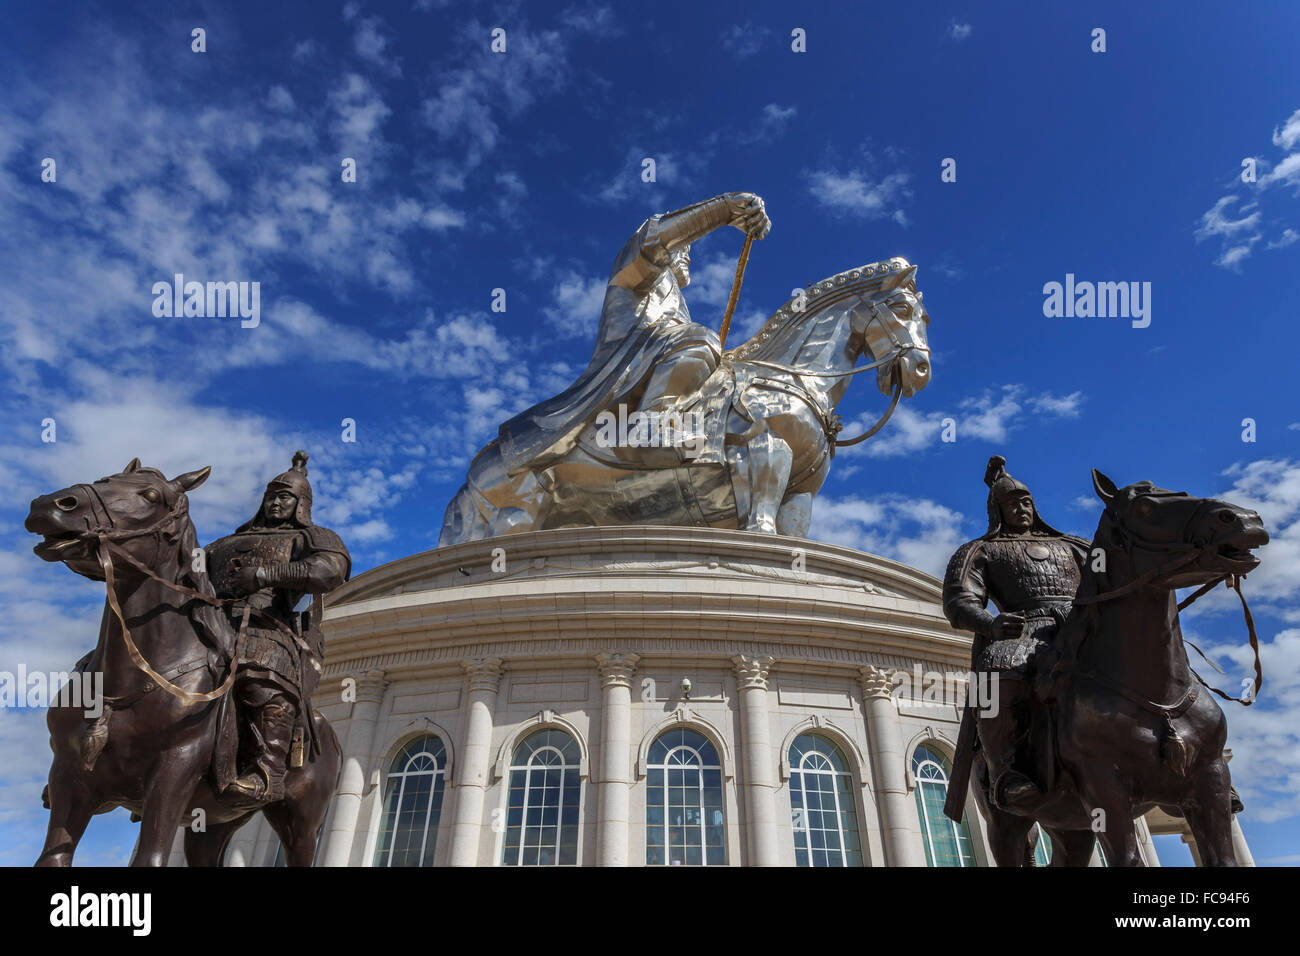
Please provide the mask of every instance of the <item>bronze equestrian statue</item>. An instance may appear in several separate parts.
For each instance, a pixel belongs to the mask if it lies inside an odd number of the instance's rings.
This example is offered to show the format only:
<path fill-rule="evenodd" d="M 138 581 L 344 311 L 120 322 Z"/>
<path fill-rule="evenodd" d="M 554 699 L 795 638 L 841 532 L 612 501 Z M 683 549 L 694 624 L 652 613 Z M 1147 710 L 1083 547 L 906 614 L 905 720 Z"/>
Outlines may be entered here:
<path fill-rule="evenodd" d="M 68 866 L 91 816 L 123 806 L 142 822 L 132 866 L 165 866 L 178 827 L 185 827 L 185 854 L 190 866 L 218 866 L 230 836 L 260 810 L 283 842 L 289 866 L 310 866 L 323 820 L 338 780 L 341 751 L 331 726 L 306 701 L 312 681 L 303 662 L 319 656 L 318 613 L 296 621 L 281 612 L 292 594 L 312 592 L 322 579 L 292 567 L 308 550 L 295 545 L 286 564 L 258 565 L 278 553 L 253 547 L 228 580 L 233 597 L 219 597 L 205 568 L 189 514 L 187 493 L 202 484 L 211 470 L 207 467 L 170 479 L 134 459 L 118 474 L 35 498 L 24 526 L 44 538 L 34 553 L 106 585 L 106 605 L 96 647 L 76 668 L 104 674 L 104 708 L 96 720 L 68 704 L 51 706 L 47 719 L 54 754 L 45 799 L 51 818 L 38 866 Z M 311 741 L 300 764 L 280 770 L 281 737 L 261 730 L 282 727 L 281 715 L 295 707 L 312 716 Z M 274 705 L 279 713 L 255 712 L 245 776 L 238 775 L 232 688 L 253 708 Z M 276 491 L 308 492 L 303 455 L 295 476 L 271 482 Z M 279 508 L 264 503 L 257 532 L 283 519 Z M 251 637 L 269 641 L 282 651 L 291 643 L 302 654 L 291 662 Z M 289 533 L 307 540 L 324 540 L 298 526 Z M 240 659 L 252 665 L 246 676 L 232 665 Z M 294 501 L 293 516 L 310 515 Z M 234 627 L 227 612 L 238 602 Z M 346 576 L 346 550 L 327 552 L 341 555 Z M 243 781 L 223 790 L 221 781 Z"/>
<path fill-rule="evenodd" d="M 990 844 L 998 866 L 1032 866 L 1031 828 L 1037 821 L 1053 843 L 1053 866 L 1087 866 L 1096 839 L 1113 866 L 1141 866 L 1133 820 L 1155 807 L 1186 819 L 1206 865 L 1236 866 L 1231 839 L 1231 814 L 1239 808 L 1223 755 L 1227 720 L 1206 689 L 1238 701 L 1203 683 L 1187 662 L 1177 612 L 1221 581 L 1239 589 L 1239 578 L 1259 564 L 1251 550 L 1269 541 L 1258 515 L 1221 500 L 1197 498 L 1142 482 L 1120 489 L 1094 469 L 1094 488 L 1106 507 L 1091 545 L 1054 531 L 1039 518 L 1027 489 L 1004 473 L 1005 460 L 995 455 L 988 467 L 990 533 L 956 552 L 945 579 L 944 604 L 952 625 L 975 632 L 972 669 L 996 674 L 998 714 L 975 718 L 969 709 L 963 720 L 946 814 L 960 821 L 969 774 L 974 773 L 976 798 L 988 822 Z M 1194 586 L 1201 590 L 1179 605 L 1174 590 Z M 988 598 L 999 608 L 997 618 L 982 609 Z M 1252 645 L 1256 644 L 1253 623 L 1246 610 Z M 1255 692 L 1261 680 L 1257 661 Z"/>

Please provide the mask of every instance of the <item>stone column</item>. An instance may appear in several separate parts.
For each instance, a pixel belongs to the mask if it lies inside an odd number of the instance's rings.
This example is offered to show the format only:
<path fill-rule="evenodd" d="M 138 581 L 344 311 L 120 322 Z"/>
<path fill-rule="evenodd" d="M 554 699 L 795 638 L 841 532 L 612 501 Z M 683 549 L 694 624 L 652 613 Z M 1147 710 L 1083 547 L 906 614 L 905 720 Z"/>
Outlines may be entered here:
<path fill-rule="evenodd" d="M 632 783 L 631 736 L 631 679 L 640 658 L 637 654 L 601 653 L 595 656 L 602 686 L 599 803 L 597 834 L 597 863 L 604 866 L 626 866 L 628 862 L 629 832 L 629 802 Z"/>
<path fill-rule="evenodd" d="M 886 866 L 925 866 L 920 839 L 912 822 L 917 819 L 906 785 L 906 770 L 908 755 L 904 753 L 901 722 L 896 703 L 892 696 L 894 685 L 892 672 L 871 666 L 860 667 L 860 678 L 866 713 L 866 723 L 875 795 L 879 805 Z"/>
<path fill-rule="evenodd" d="M 1234 853 L 1239 866 L 1248 866 L 1252 867 L 1256 865 L 1241 828 L 1237 819 L 1237 814 L 1232 814 L 1232 838 Z"/>
<path fill-rule="evenodd" d="M 345 745 L 338 794 L 326 837 L 322 866 L 348 866 L 351 858 L 358 817 L 365 790 L 365 773 L 370 759 L 379 709 L 387 686 L 384 671 L 374 670 L 368 672 L 357 681 L 356 696 L 349 721 L 347 741 Z"/>
<path fill-rule="evenodd" d="M 1156 846 L 1148 823 L 1145 817 L 1139 817 L 1136 821 L 1138 839 L 1144 859 L 1148 867 L 1156 867 L 1161 866 Z"/>
<path fill-rule="evenodd" d="M 767 695 L 767 681 L 773 658 L 748 658 L 738 654 L 733 659 L 740 699 L 741 732 L 744 756 L 743 773 L 749 838 L 750 866 L 777 866 L 781 863 L 777 825 L 775 793 L 777 785 L 775 769 L 780 757 L 772 750 Z"/>
<path fill-rule="evenodd" d="M 489 781 L 493 719 L 503 662 L 495 657 L 462 662 L 467 675 L 468 699 L 468 713 L 465 734 L 457 759 L 455 790 L 457 796 L 449 862 L 450 866 L 474 866 L 478 864 L 480 840 L 486 791 Z"/>

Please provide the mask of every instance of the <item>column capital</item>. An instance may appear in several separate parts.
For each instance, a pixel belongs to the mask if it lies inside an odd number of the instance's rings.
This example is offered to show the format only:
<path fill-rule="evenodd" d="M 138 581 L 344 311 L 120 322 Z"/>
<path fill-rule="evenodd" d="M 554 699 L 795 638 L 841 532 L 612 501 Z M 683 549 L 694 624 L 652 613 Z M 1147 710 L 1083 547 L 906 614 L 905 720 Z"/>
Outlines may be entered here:
<path fill-rule="evenodd" d="M 632 676 L 640 659 L 640 655 L 618 652 L 608 653 L 602 652 L 595 655 L 597 666 L 601 679 L 602 687 L 617 686 L 630 686 Z"/>
<path fill-rule="evenodd" d="M 865 698 L 890 698 L 895 688 L 894 670 L 879 668 L 872 665 L 867 665 L 859 669 L 859 679 Z"/>
<path fill-rule="evenodd" d="M 385 672 L 381 670 L 371 670 L 356 679 L 356 702 L 381 703 L 388 684 Z"/>
<path fill-rule="evenodd" d="M 737 655 L 732 657 L 735 672 L 740 689 L 756 688 L 766 690 L 769 672 L 775 661 L 771 656 L 756 658 L 750 658 L 743 655 Z"/>
<path fill-rule="evenodd" d="M 484 690 L 494 693 L 498 690 L 500 678 L 503 672 L 502 660 L 498 658 L 467 659 L 461 662 L 467 675 L 469 692 Z"/>

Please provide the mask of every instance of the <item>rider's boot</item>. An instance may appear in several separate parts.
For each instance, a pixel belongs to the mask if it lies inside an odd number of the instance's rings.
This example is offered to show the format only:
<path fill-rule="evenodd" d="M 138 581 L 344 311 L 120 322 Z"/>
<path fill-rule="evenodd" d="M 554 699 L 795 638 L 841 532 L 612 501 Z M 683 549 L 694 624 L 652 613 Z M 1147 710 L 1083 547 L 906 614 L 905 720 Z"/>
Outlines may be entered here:
<path fill-rule="evenodd" d="M 981 718 L 979 725 L 980 742 L 988 764 L 991 782 L 990 797 L 995 806 L 1007 812 L 1023 814 L 1032 810 L 1044 796 L 1038 786 L 1025 774 L 1015 769 L 1016 743 L 1019 736 L 1017 708 L 1004 706 L 998 716 Z"/>
<path fill-rule="evenodd" d="M 232 781 L 228 789 L 238 795 L 257 802 L 272 802 L 283 799 L 285 777 L 296 711 L 292 704 L 281 698 L 270 701 L 260 707 L 254 720 L 255 738 L 260 748 L 251 770 Z"/>

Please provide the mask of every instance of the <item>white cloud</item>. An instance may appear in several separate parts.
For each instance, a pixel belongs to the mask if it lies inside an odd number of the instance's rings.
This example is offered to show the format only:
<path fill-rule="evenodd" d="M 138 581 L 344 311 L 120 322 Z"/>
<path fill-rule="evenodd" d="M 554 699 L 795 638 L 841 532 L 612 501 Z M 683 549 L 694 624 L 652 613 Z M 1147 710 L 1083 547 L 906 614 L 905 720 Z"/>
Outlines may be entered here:
<path fill-rule="evenodd" d="M 553 305 L 545 307 L 543 311 L 551 326 L 566 337 L 574 337 L 586 342 L 592 341 L 598 327 L 607 287 L 607 279 L 599 277 L 585 277 L 572 270 L 568 270 L 559 276 L 553 288 Z"/>
<path fill-rule="evenodd" d="M 959 41 L 967 39 L 971 34 L 973 29 L 972 25 L 959 23 L 955 19 L 950 21 L 948 27 L 946 35 L 950 38 Z"/>
<path fill-rule="evenodd" d="M 809 192 L 821 204 L 836 213 L 859 216 L 866 219 L 892 218 L 902 225 L 906 225 L 906 217 L 901 205 L 913 195 L 907 185 L 912 175 L 905 171 L 895 171 L 877 179 L 856 168 L 846 172 L 825 169 L 812 172 L 809 176 Z"/>
<path fill-rule="evenodd" d="M 748 59 L 758 53 L 772 33 L 771 29 L 748 20 L 742 25 L 733 25 L 724 30 L 721 36 L 722 48 L 738 60 Z"/>
<path fill-rule="evenodd" d="M 1077 418 L 1083 397 L 1079 392 L 1061 397 L 1048 393 L 1026 396 L 1024 385 L 1012 384 L 993 390 L 986 390 L 960 400 L 955 410 L 926 412 L 917 411 L 901 402 L 886 428 L 862 445 L 843 449 L 839 454 L 851 458 L 860 455 L 882 458 L 910 455 L 940 443 L 944 420 L 951 418 L 956 422 L 957 441 L 974 439 L 996 444 L 1004 442 L 1010 433 L 1039 418 Z M 880 411 L 872 410 L 845 424 L 843 435 L 858 434 L 876 421 Z"/>
<path fill-rule="evenodd" d="M 1275 127 L 1272 138 L 1273 144 L 1285 150 L 1290 150 L 1300 142 L 1300 110 L 1296 110 L 1280 128 Z"/>
<path fill-rule="evenodd" d="M 887 494 L 864 500 L 855 496 L 836 498 L 823 494 L 815 500 L 810 538 L 847 546 L 900 561 L 940 578 L 952 554 L 964 541 L 961 530 L 963 515 L 929 499 L 914 499 L 895 494 Z"/>
<path fill-rule="evenodd" d="M 1252 184 L 1243 184 L 1251 188 L 1252 196 L 1246 202 L 1236 195 L 1222 196 L 1202 217 L 1195 231 L 1197 242 L 1216 236 L 1221 240 L 1220 252 L 1214 263 L 1240 273 L 1242 264 L 1250 257 L 1263 236 L 1266 224 L 1261 203 L 1271 187 L 1279 184 L 1300 187 L 1300 134 L 1300 110 L 1296 110 L 1272 135 L 1272 143 L 1287 153 L 1274 164 L 1264 157 L 1254 157 L 1257 180 Z M 1270 250 L 1286 248 L 1300 239 L 1300 233 L 1288 227 L 1282 229 L 1277 238 L 1266 243 L 1265 248 Z M 1242 203 L 1236 218 L 1232 218 L 1230 209 L 1238 203 Z M 1277 224 L 1275 219 L 1267 223 L 1268 231 L 1273 231 Z M 1293 200 L 1300 193 L 1292 192 Z"/>
<path fill-rule="evenodd" d="M 1285 248 L 1300 239 L 1300 234 L 1294 229 L 1290 228 L 1286 228 L 1277 240 L 1268 243 L 1266 248 L 1271 249 Z"/>
<path fill-rule="evenodd" d="M 360 20 L 353 38 L 354 50 L 364 60 L 380 68 L 391 75 L 400 75 L 401 71 L 399 62 L 385 58 L 385 52 L 389 45 L 389 39 L 382 30 L 383 22 L 377 16 Z"/>

